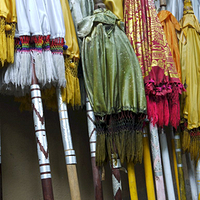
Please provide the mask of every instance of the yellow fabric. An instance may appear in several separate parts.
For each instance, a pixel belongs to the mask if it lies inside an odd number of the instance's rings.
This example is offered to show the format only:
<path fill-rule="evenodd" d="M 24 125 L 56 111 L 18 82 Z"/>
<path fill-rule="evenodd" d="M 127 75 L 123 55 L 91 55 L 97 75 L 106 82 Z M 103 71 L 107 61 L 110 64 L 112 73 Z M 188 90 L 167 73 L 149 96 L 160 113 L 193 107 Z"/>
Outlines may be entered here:
<path fill-rule="evenodd" d="M 73 22 L 69 5 L 67 0 L 60 0 L 62 8 L 65 26 L 66 32 L 65 38 L 66 44 L 69 48 L 63 52 L 65 58 L 66 78 L 67 82 L 66 84 L 66 88 L 62 89 L 62 95 L 63 101 L 64 101 L 74 107 L 75 106 L 79 106 L 81 103 L 80 89 L 78 77 L 78 63 L 80 56 L 78 43 L 75 28 Z"/>
<path fill-rule="evenodd" d="M 179 47 L 181 58 L 182 83 L 186 86 L 186 91 L 181 97 L 181 114 L 183 118 L 187 119 L 188 124 L 187 128 L 189 130 L 200 127 L 200 86 L 200 56 L 199 58 L 200 52 L 200 26 L 196 17 L 192 14 L 187 14 L 179 21 L 181 28 L 181 32 L 179 36 L 180 41 L 179 43 Z"/>
<path fill-rule="evenodd" d="M 14 40 L 15 28 L 17 20 L 16 9 L 15 0 L 1 0 L 0 7 L 0 51 L 0 62 L 1 66 L 4 66 L 5 62 L 9 63 L 13 63 L 14 61 Z"/>
<path fill-rule="evenodd" d="M 166 36 L 167 41 L 169 45 L 176 67 L 179 78 L 181 81 L 181 72 L 180 59 L 180 55 L 179 50 L 178 41 L 176 33 L 176 29 L 178 31 L 180 31 L 180 26 L 178 22 L 174 16 L 173 17 L 172 13 L 166 10 L 163 10 L 158 13 L 158 16 L 160 20 L 164 31 Z"/>
<path fill-rule="evenodd" d="M 105 4 L 107 9 L 111 11 L 121 20 L 122 20 L 124 19 L 123 14 L 123 0 L 104 0 L 104 4 Z"/>
<path fill-rule="evenodd" d="M 135 199 L 133 200 L 138 200 L 137 188 L 136 181 L 135 173 L 134 164 L 135 163 L 131 162 L 127 164 L 128 174 L 129 188 L 130 192 L 130 196 L 132 200 Z"/>

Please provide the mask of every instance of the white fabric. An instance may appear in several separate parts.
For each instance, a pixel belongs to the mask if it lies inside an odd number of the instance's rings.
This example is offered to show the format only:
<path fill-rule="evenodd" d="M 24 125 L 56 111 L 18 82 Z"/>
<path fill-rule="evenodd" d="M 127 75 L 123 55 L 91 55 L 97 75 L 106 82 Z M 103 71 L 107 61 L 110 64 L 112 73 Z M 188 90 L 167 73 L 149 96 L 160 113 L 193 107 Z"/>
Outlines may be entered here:
<path fill-rule="evenodd" d="M 26 13 L 24 5 L 24 0 L 16 0 L 16 4 L 17 20 L 17 25 L 18 31 L 17 36 L 28 35 L 30 35 L 30 29 Z"/>
<path fill-rule="evenodd" d="M 40 21 L 43 35 L 45 36 L 50 35 L 50 26 L 48 16 L 47 14 L 45 5 L 44 0 L 36 0 L 38 10 L 39 14 Z"/>
<path fill-rule="evenodd" d="M 36 35 L 42 35 L 41 23 L 40 21 L 39 14 L 36 2 L 36 0 L 24 0 L 24 4 L 25 6 L 26 12 L 28 19 L 31 32 L 33 36 Z"/>
<path fill-rule="evenodd" d="M 62 12 L 62 8 L 61 5 L 60 0 L 44 0 L 45 5 L 48 17 L 50 22 L 51 36 L 52 39 L 57 38 L 64 38 L 65 36 L 65 29 L 64 20 Z"/>

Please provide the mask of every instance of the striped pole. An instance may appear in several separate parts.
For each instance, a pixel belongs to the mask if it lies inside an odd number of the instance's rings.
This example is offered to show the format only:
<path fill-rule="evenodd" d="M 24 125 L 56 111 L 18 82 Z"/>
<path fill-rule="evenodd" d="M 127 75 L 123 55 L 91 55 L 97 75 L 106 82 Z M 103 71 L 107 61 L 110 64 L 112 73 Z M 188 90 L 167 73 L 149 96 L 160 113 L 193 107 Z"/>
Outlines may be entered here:
<path fill-rule="evenodd" d="M 186 156 L 186 160 L 188 173 L 190 184 L 191 190 L 192 200 L 196 200 L 198 199 L 197 190 L 196 180 L 195 176 L 195 172 L 194 161 L 191 160 L 191 158 L 190 153 L 185 153 Z"/>
<path fill-rule="evenodd" d="M 160 152 L 159 138 L 158 133 L 157 125 L 153 126 L 153 125 L 150 121 L 150 132 L 151 136 L 150 138 L 151 142 L 151 146 L 153 162 L 154 176 L 156 188 L 157 199 L 160 200 L 166 200 L 165 190 L 164 183 L 163 172 L 162 168 L 162 164 Z"/>
<path fill-rule="evenodd" d="M 67 106 L 65 102 L 62 101 L 62 97 L 60 88 L 57 88 L 57 94 L 58 112 L 59 114 L 61 131 L 63 144 L 65 156 L 66 165 L 68 176 L 69 183 L 70 189 L 71 199 L 74 200 L 81 200 L 79 185 L 78 180 L 76 165 L 77 164 L 76 159 L 75 150 L 74 152 L 73 147 L 71 133 L 69 123 Z"/>
<path fill-rule="evenodd" d="M 95 118 L 94 113 L 91 106 L 89 101 L 87 97 L 86 98 L 86 104 L 87 116 L 88 128 L 89 138 L 90 146 L 91 158 L 92 166 L 93 176 L 93 180 L 95 196 L 95 200 L 103 200 L 103 193 L 101 179 L 100 171 L 99 167 L 96 166 L 96 160 L 95 162 L 96 152 L 96 135 Z"/>
<path fill-rule="evenodd" d="M 149 140 L 147 131 L 147 127 L 144 127 L 143 132 L 143 138 L 144 154 L 144 163 L 145 177 L 147 192 L 147 194 L 148 200 L 156 200 L 155 193 L 154 182 L 153 178 L 151 158 L 150 151 Z"/>
<path fill-rule="evenodd" d="M 131 200 L 138 200 L 137 187 L 136 183 L 135 172 L 134 164 L 135 163 L 131 162 L 127 164 L 128 174 L 129 187 Z"/>
<path fill-rule="evenodd" d="M 52 186 L 51 174 L 49 157 L 49 153 L 47 143 L 46 133 L 45 126 L 45 122 L 43 113 L 43 109 L 41 95 L 40 87 L 37 80 L 35 73 L 35 66 L 34 61 L 32 67 L 33 71 L 31 89 L 31 95 L 33 114 L 34 126 L 37 145 L 38 159 L 39 160 L 40 172 L 41 179 L 43 192 L 43 199 L 46 200 L 54 200 Z"/>
<path fill-rule="evenodd" d="M 162 158 L 164 171 L 166 187 L 168 199 L 173 200 L 175 200 L 175 195 L 173 183 L 171 167 L 170 162 L 169 153 L 167 143 L 166 133 L 165 135 L 164 130 L 162 127 L 160 136 L 161 148 Z"/>
<path fill-rule="evenodd" d="M 120 171 L 119 169 L 121 168 L 121 164 L 120 159 L 117 159 L 116 161 L 115 156 L 117 155 L 112 154 L 111 168 L 112 170 L 112 178 L 113 192 L 114 200 L 122 200 L 122 189 L 121 178 Z"/>
<path fill-rule="evenodd" d="M 176 132 L 175 137 L 175 148 L 177 161 L 178 173 L 179 182 L 180 194 L 181 200 L 186 200 L 185 184 L 184 180 L 184 176 L 182 162 L 181 144 L 180 137 L 180 133 L 178 132 Z"/>

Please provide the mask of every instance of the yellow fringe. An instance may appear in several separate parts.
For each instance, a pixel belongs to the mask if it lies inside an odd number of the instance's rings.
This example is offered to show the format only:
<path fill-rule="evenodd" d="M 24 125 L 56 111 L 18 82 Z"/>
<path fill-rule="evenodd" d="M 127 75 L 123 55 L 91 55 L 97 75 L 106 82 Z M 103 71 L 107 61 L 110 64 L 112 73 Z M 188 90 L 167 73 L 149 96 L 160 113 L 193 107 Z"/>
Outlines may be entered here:
<path fill-rule="evenodd" d="M 198 159 L 199 145 L 199 141 L 196 139 L 192 138 L 192 143 L 191 141 L 190 149 L 191 159 L 195 161 Z"/>
<path fill-rule="evenodd" d="M 6 21 L 5 23 L 5 19 L 4 17 L 0 17 L 0 58 L 1 66 L 3 67 L 5 62 L 7 59 L 7 51 L 6 40 L 5 25 Z"/>
<path fill-rule="evenodd" d="M 10 31 L 9 28 L 7 31 L 6 29 L 6 34 L 7 50 L 7 62 L 9 63 L 13 63 L 14 61 L 14 41 L 15 31 L 16 25 L 15 23 L 11 23 L 10 25 L 7 24 L 6 26 L 10 26 Z"/>
<path fill-rule="evenodd" d="M 183 152 L 189 151 L 190 147 L 190 134 L 189 134 L 187 129 L 186 128 L 183 132 L 182 137 L 182 148 Z"/>
<path fill-rule="evenodd" d="M 62 88 L 62 98 L 66 103 L 71 105 L 72 107 L 76 106 L 80 106 L 81 104 L 81 99 L 79 82 L 78 75 L 78 61 L 73 61 L 69 56 L 65 56 L 65 74 L 67 83 L 66 84 L 66 88 Z"/>

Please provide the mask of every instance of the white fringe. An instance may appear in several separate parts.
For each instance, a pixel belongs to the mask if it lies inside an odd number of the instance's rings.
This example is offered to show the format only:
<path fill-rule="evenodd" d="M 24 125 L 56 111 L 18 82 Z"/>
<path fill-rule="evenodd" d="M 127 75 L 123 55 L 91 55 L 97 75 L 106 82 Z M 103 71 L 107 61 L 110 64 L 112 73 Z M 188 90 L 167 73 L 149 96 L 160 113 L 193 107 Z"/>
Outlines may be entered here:
<path fill-rule="evenodd" d="M 57 85 L 60 87 L 66 87 L 65 71 L 64 56 L 59 54 L 53 54 L 53 58 L 54 64 L 56 71 L 56 72 L 58 79 Z"/>
<path fill-rule="evenodd" d="M 51 87 L 52 84 L 56 84 L 58 81 L 58 77 L 54 64 L 52 56 L 53 58 L 53 56 L 51 52 L 51 51 L 46 50 L 48 51 L 43 51 L 44 63 L 45 61 L 44 66 L 45 66 L 44 69 L 46 73 L 46 87 Z"/>

